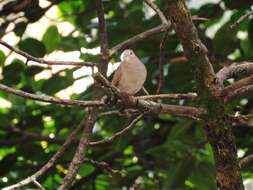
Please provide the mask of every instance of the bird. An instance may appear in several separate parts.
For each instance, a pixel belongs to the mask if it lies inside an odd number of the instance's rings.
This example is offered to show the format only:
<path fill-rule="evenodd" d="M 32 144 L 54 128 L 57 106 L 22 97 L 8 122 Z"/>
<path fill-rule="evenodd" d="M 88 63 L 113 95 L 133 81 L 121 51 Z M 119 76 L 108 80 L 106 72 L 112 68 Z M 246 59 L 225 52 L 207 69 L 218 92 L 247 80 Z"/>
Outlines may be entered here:
<path fill-rule="evenodd" d="M 125 49 L 120 56 L 121 62 L 120 66 L 119 66 L 114 75 L 111 83 L 120 90 L 120 91 L 129 95 L 135 95 L 142 88 L 147 76 L 147 71 L 145 66 L 142 62 L 135 54 L 132 49 Z"/>

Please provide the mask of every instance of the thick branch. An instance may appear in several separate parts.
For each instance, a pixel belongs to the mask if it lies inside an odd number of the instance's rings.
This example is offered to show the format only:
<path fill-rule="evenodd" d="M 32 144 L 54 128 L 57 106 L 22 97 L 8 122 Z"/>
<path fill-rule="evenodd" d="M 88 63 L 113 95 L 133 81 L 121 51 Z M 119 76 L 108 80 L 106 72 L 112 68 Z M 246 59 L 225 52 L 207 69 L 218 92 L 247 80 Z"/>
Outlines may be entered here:
<path fill-rule="evenodd" d="M 225 102 L 229 102 L 228 101 L 233 99 L 240 98 L 247 96 L 251 96 L 249 95 L 253 94 L 253 85 L 247 85 L 249 86 L 245 86 L 237 89 L 231 92 L 229 92 L 225 98 Z"/>
<path fill-rule="evenodd" d="M 66 65 L 79 66 L 83 66 L 92 67 L 96 66 L 96 64 L 91 62 L 80 62 L 64 61 L 47 61 L 43 59 L 34 57 L 27 53 L 17 49 L 13 47 L 7 43 L 1 40 L 0 39 L 0 44 L 20 55 L 24 56 L 27 60 L 27 62 L 29 61 L 33 61 L 41 64 L 52 65 Z"/>
<path fill-rule="evenodd" d="M 231 94 L 235 92 L 236 90 L 240 89 L 249 85 L 252 85 L 253 83 L 253 76 L 252 76 L 245 78 L 235 82 L 235 83 L 232 84 L 226 87 L 220 91 L 218 95 L 222 97 L 230 96 L 228 95 Z"/>
<path fill-rule="evenodd" d="M 187 58 L 192 64 L 197 87 L 198 96 L 207 111 L 207 116 L 205 119 L 206 123 L 205 130 L 209 141 L 213 149 L 216 166 L 216 176 L 218 184 L 218 188 L 221 190 L 244 190 L 243 186 L 239 164 L 237 160 L 237 155 L 235 142 L 231 127 L 229 127 L 229 121 L 226 114 L 223 100 L 219 97 L 214 96 L 221 89 L 221 85 L 217 79 L 207 54 L 208 51 L 199 38 L 197 30 L 192 21 L 190 13 L 185 4 L 185 0 L 167 0 L 169 17 L 180 40 L 183 46 L 184 52 Z"/>
<path fill-rule="evenodd" d="M 241 158 L 239 162 L 241 167 L 247 164 L 248 164 L 248 163 L 253 161 L 253 154 L 249 154 L 251 155 L 248 155 L 242 158 L 242 160 Z"/>
<path fill-rule="evenodd" d="M 93 78 L 100 84 L 111 91 L 115 96 L 121 100 L 123 104 L 131 108 L 135 108 L 145 113 L 158 114 L 163 113 L 170 114 L 183 117 L 187 117 L 192 119 L 196 119 L 198 120 L 204 117 L 205 113 L 206 112 L 202 109 L 194 108 L 196 107 L 186 106 L 170 105 L 157 103 L 152 101 L 147 101 L 140 99 L 136 98 L 132 96 L 127 97 L 123 94 L 114 86 L 110 84 L 110 82 L 99 73 L 93 74 Z"/>
<path fill-rule="evenodd" d="M 64 105 L 75 106 L 86 107 L 103 106 L 104 104 L 103 102 L 99 101 L 89 101 L 73 100 L 61 99 L 49 96 L 44 96 L 36 95 L 31 93 L 25 92 L 21 90 L 15 89 L 2 84 L 0 84 L 0 91 L 4 91 L 4 92 L 12 94 L 23 97 L 29 99 L 36 100 L 44 102 L 59 104 Z"/>
<path fill-rule="evenodd" d="M 240 64 L 238 63 L 233 63 L 232 65 L 228 66 L 225 67 L 220 70 L 216 75 L 221 84 L 222 83 L 227 79 L 232 78 L 236 78 L 247 75 L 253 74 L 253 62 L 241 62 Z"/>

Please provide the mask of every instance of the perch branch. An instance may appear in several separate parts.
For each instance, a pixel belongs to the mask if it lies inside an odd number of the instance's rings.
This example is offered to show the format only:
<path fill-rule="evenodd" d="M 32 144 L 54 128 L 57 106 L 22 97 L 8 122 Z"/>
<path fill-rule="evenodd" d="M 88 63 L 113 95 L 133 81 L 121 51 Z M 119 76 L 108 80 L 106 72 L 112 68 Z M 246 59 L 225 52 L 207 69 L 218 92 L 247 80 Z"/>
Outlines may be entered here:
<path fill-rule="evenodd" d="M 102 86 L 103 86 L 111 91 L 115 96 L 121 100 L 123 104 L 128 106 L 132 108 L 135 108 L 145 113 L 158 114 L 163 113 L 170 114 L 183 117 L 187 117 L 192 119 L 199 120 L 205 115 L 205 110 L 196 108 L 195 107 L 187 106 L 170 105 L 157 103 L 152 101 L 148 101 L 136 98 L 132 96 L 127 97 L 126 99 L 124 96 L 115 86 L 111 85 L 109 81 L 98 72 L 94 74 L 93 73 L 93 78 Z"/>

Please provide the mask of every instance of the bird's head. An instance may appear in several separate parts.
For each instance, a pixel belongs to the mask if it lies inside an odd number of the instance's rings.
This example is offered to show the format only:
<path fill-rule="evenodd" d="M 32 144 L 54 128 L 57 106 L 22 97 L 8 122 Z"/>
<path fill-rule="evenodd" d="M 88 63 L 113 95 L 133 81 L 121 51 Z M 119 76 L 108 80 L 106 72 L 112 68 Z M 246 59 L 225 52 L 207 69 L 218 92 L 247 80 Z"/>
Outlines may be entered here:
<path fill-rule="evenodd" d="M 132 58 L 136 56 L 135 55 L 133 51 L 134 50 L 128 49 L 127 49 L 123 51 L 120 57 L 121 61 L 127 61 L 127 60 Z"/>

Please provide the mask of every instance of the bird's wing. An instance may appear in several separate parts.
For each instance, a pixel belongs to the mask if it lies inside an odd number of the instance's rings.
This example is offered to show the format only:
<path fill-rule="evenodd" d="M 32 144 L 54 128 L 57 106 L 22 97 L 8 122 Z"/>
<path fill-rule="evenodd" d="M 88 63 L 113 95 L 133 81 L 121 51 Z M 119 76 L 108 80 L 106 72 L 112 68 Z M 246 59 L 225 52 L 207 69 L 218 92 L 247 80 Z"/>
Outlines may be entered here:
<path fill-rule="evenodd" d="M 118 86 L 122 76 L 122 72 L 121 74 L 122 70 L 121 72 L 122 68 L 121 70 L 121 64 L 116 71 L 114 75 L 112 80 L 112 84 L 117 87 Z"/>

